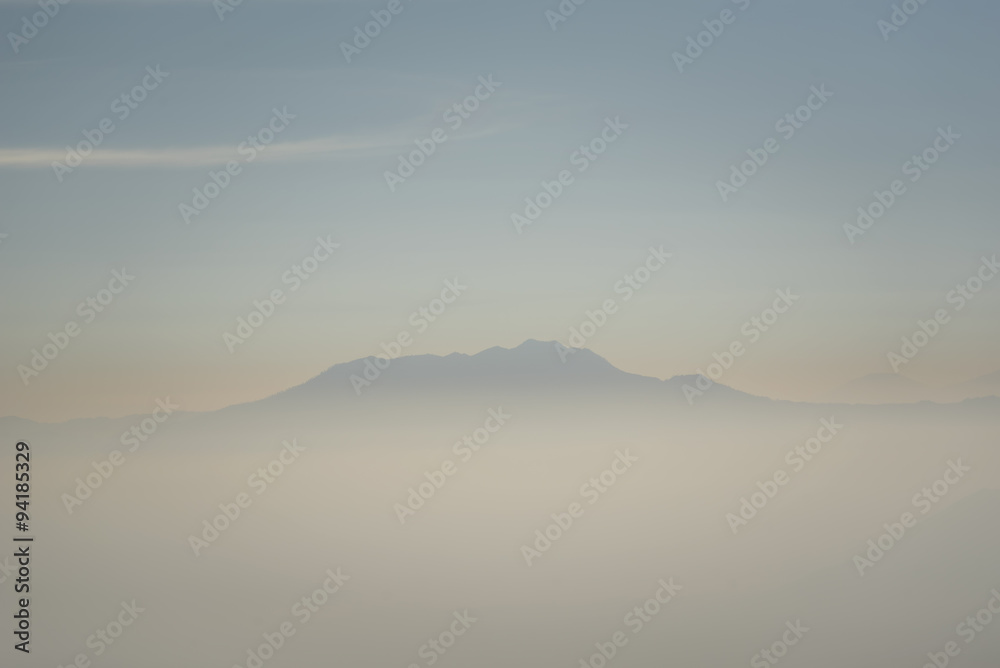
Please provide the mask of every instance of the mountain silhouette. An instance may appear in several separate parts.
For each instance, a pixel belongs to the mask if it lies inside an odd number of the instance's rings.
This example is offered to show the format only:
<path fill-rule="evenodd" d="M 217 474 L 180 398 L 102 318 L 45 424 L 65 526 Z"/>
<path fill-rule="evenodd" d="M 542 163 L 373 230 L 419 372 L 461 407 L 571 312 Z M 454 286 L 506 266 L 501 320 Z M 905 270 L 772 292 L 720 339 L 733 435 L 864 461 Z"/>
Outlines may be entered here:
<path fill-rule="evenodd" d="M 455 353 L 444 356 L 425 354 L 378 361 L 373 356 L 335 365 L 306 382 L 258 402 L 327 400 L 333 397 L 357 398 L 372 395 L 397 397 L 433 393 L 455 394 L 486 393 L 550 394 L 556 392 L 572 395 L 642 395 L 659 398 L 669 397 L 686 402 L 683 392 L 684 385 L 696 386 L 698 376 L 676 376 L 665 380 L 625 372 L 591 350 L 567 348 L 556 342 L 530 339 L 513 348 L 493 347 L 472 355 Z M 704 396 L 755 401 L 771 401 L 715 383 Z"/>

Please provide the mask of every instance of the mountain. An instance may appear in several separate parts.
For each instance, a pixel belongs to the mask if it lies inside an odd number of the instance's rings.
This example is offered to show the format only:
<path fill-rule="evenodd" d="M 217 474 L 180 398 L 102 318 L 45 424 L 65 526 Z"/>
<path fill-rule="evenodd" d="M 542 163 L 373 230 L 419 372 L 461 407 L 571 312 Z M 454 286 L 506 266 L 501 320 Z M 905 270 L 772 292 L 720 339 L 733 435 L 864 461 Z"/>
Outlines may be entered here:
<path fill-rule="evenodd" d="M 446 356 L 428 355 L 404 356 L 376 365 L 376 358 L 370 357 L 336 365 L 304 383 L 252 404 L 257 407 L 292 404 L 309 405 L 332 400 L 355 401 L 362 397 L 376 396 L 388 399 L 418 399 L 435 394 L 469 396 L 475 394 L 510 395 L 553 395 L 587 397 L 638 395 L 655 398 L 685 401 L 684 385 L 697 387 L 697 376 L 678 376 L 665 380 L 623 372 L 602 357 L 587 349 L 568 349 L 553 341 L 546 342 L 530 339 L 514 348 L 493 347 L 473 355 L 454 353 Z M 771 402 L 766 399 L 741 392 L 721 384 L 715 384 L 705 394 L 705 401 Z"/>
<path fill-rule="evenodd" d="M 986 397 L 1000 397 L 1000 372 L 995 372 L 966 382 L 944 386 L 927 385 L 898 374 L 885 373 L 873 374 L 854 380 L 821 397 L 822 401 L 832 403 L 863 404 L 895 404 L 925 402 L 950 403 L 960 402 L 968 399 Z"/>
<path fill-rule="evenodd" d="M 704 379 L 689 374 L 663 380 L 622 371 L 601 356 L 587 349 L 566 349 L 556 342 L 530 339 L 513 348 L 493 347 L 475 354 L 423 355 L 404 356 L 377 364 L 374 356 L 336 364 L 306 382 L 261 399 L 206 413 L 177 413 L 174 421 L 197 421 L 218 416 L 255 416 L 275 412 L 319 410 L 334 413 L 373 409 L 388 404 L 422 404 L 445 401 L 457 404 L 515 398 L 549 402 L 557 400 L 603 404 L 626 400 L 652 407 L 671 407 L 680 411 L 700 407 L 786 412 L 824 410 L 882 406 L 885 413 L 901 416 L 912 412 L 914 403 L 932 401 L 932 389 L 897 374 L 875 374 L 853 381 L 815 402 L 777 401 L 736 390 L 720 382 L 706 386 Z M 79 419 L 47 427 L 60 433 L 127 428 L 144 415 L 118 418 Z M 988 389 L 1000 383 L 1000 372 L 962 384 L 956 403 L 968 397 L 994 397 Z M 0 426 L 16 432 L 36 423 L 11 416 L 0 418 Z M 996 404 L 989 399 L 965 402 L 965 409 L 978 413 L 993 410 Z"/>

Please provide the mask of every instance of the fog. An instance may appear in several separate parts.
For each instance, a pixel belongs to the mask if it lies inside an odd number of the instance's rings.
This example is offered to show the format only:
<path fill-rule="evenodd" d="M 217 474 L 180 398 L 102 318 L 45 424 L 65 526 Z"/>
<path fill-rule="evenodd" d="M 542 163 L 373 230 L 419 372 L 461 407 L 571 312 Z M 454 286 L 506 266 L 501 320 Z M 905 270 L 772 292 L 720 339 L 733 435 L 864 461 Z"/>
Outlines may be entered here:
<path fill-rule="evenodd" d="M 249 666 L 268 633 L 277 651 L 264 650 L 264 666 L 528 666 L 771 665 L 760 651 L 789 666 L 922 666 L 954 640 L 960 666 L 993 666 L 1000 646 L 1000 628 L 959 634 L 958 624 L 988 606 L 1000 581 L 1000 546 L 994 524 L 999 507 L 996 399 L 949 405 L 883 406 L 810 405 L 758 400 L 717 386 L 693 407 L 668 383 L 604 390 L 534 381 L 529 386 L 475 381 L 455 392 L 433 389 L 416 395 L 386 380 L 385 391 L 352 403 L 274 399 L 213 414 L 173 414 L 133 453 L 118 438 L 138 418 L 45 425 L 0 420 L 5 437 L 30 440 L 34 454 L 32 609 L 34 632 L 30 666 L 70 665 L 80 653 L 96 666 Z M 87 640 L 134 600 L 143 610 L 98 657 L 100 642 Z M 123 452 L 105 480 L 98 471 L 115 449 Z M 94 472 L 97 489 L 77 489 Z M 301 600 L 318 592 L 311 611 Z"/>

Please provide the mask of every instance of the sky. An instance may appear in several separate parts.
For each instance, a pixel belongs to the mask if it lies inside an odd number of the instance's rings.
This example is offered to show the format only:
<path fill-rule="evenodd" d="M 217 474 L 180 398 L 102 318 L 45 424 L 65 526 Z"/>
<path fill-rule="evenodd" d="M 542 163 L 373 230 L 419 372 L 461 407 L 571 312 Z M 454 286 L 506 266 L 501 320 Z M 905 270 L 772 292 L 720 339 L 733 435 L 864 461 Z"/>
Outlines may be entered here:
<path fill-rule="evenodd" d="M 748 343 L 743 324 L 771 306 L 779 289 L 799 298 L 727 371 L 722 383 L 767 396 L 804 400 L 867 374 L 893 372 L 887 356 L 941 308 L 950 315 L 932 341 L 898 371 L 931 385 L 962 381 L 1000 370 L 1000 280 L 958 308 L 948 294 L 1000 251 L 995 199 L 997 168 L 996 4 L 980 0 L 928 3 L 891 31 L 892 2 L 750 0 L 705 2 L 587 1 L 564 18 L 557 2 L 243 0 L 239 5 L 179 0 L 70 0 L 34 31 L 23 22 L 42 10 L 36 2 L 0 1 L 0 200 L 1 412 L 43 421 L 143 413 L 168 395 L 186 410 L 209 410 L 274 394 L 337 364 L 381 353 L 383 343 L 411 334 L 406 353 L 470 353 L 531 339 L 563 341 L 610 298 L 617 308 L 583 343 L 623 370 L 661 378 L 697 372 L 737 341 Z M 277 289 L 283 301 L 242 343 L 226 336 Z M 615 286 L 646 264 L 652 249 L 671 256 L 629 300 Z M 896 200 L 866 231 L 845 231 L 877 198 Z M 530 225 L 511 220 L 547 190 L 558 194 Z M 719 187 L 751 155 L 767 157 L 738 188 Z M 385 177 L 421 145 L 434 148 L 406 178 Z M 434 322 L 417 314 L 450 288 L 462 285 Z M 910 161 L 937 142 L 948 148 L 923 170 Z M 76 165 L 66 151 L 89 137 L 100 144 Z M 33 352 L 62 341 L 66 346 L 32 368 Z M 355 32 L 381 17 L 384 23 L 366 43 Z M 796 111 L 808 120 L 780 123 Z M 85 301 L 104 298 L 100 313 Z"/>

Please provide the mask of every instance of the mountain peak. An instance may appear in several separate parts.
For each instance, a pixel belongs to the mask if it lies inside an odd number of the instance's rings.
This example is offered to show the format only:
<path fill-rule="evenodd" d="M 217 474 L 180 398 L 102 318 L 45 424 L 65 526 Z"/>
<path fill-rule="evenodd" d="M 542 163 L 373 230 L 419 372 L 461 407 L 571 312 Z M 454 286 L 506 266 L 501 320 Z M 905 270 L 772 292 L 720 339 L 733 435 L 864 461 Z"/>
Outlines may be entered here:
<path fill-rule="evenodd" d="M 495 346 L 474 354 L 454 353 L 444 356 L 430 354 L 403 356 L 389 360 L 383 355 L 373 356 L 335 365 L 307 382 L 281 393 L 287 397 L 312 394 L 345 393 L 355 394 L 355 387 L 362 387 L 362 394 L 371 391 L 405 391 L 446 390 L 465 392 L 481 389 L 519 388 L 529 390 L 557 387 L 562 391 L 600 391 L 625 385 L 660 383 L 657 379 L 634 375 L 619 369 L 599 355 L 587 349 L 566 348 L 557 342 L 528 339 L 513 348 Z"/>

